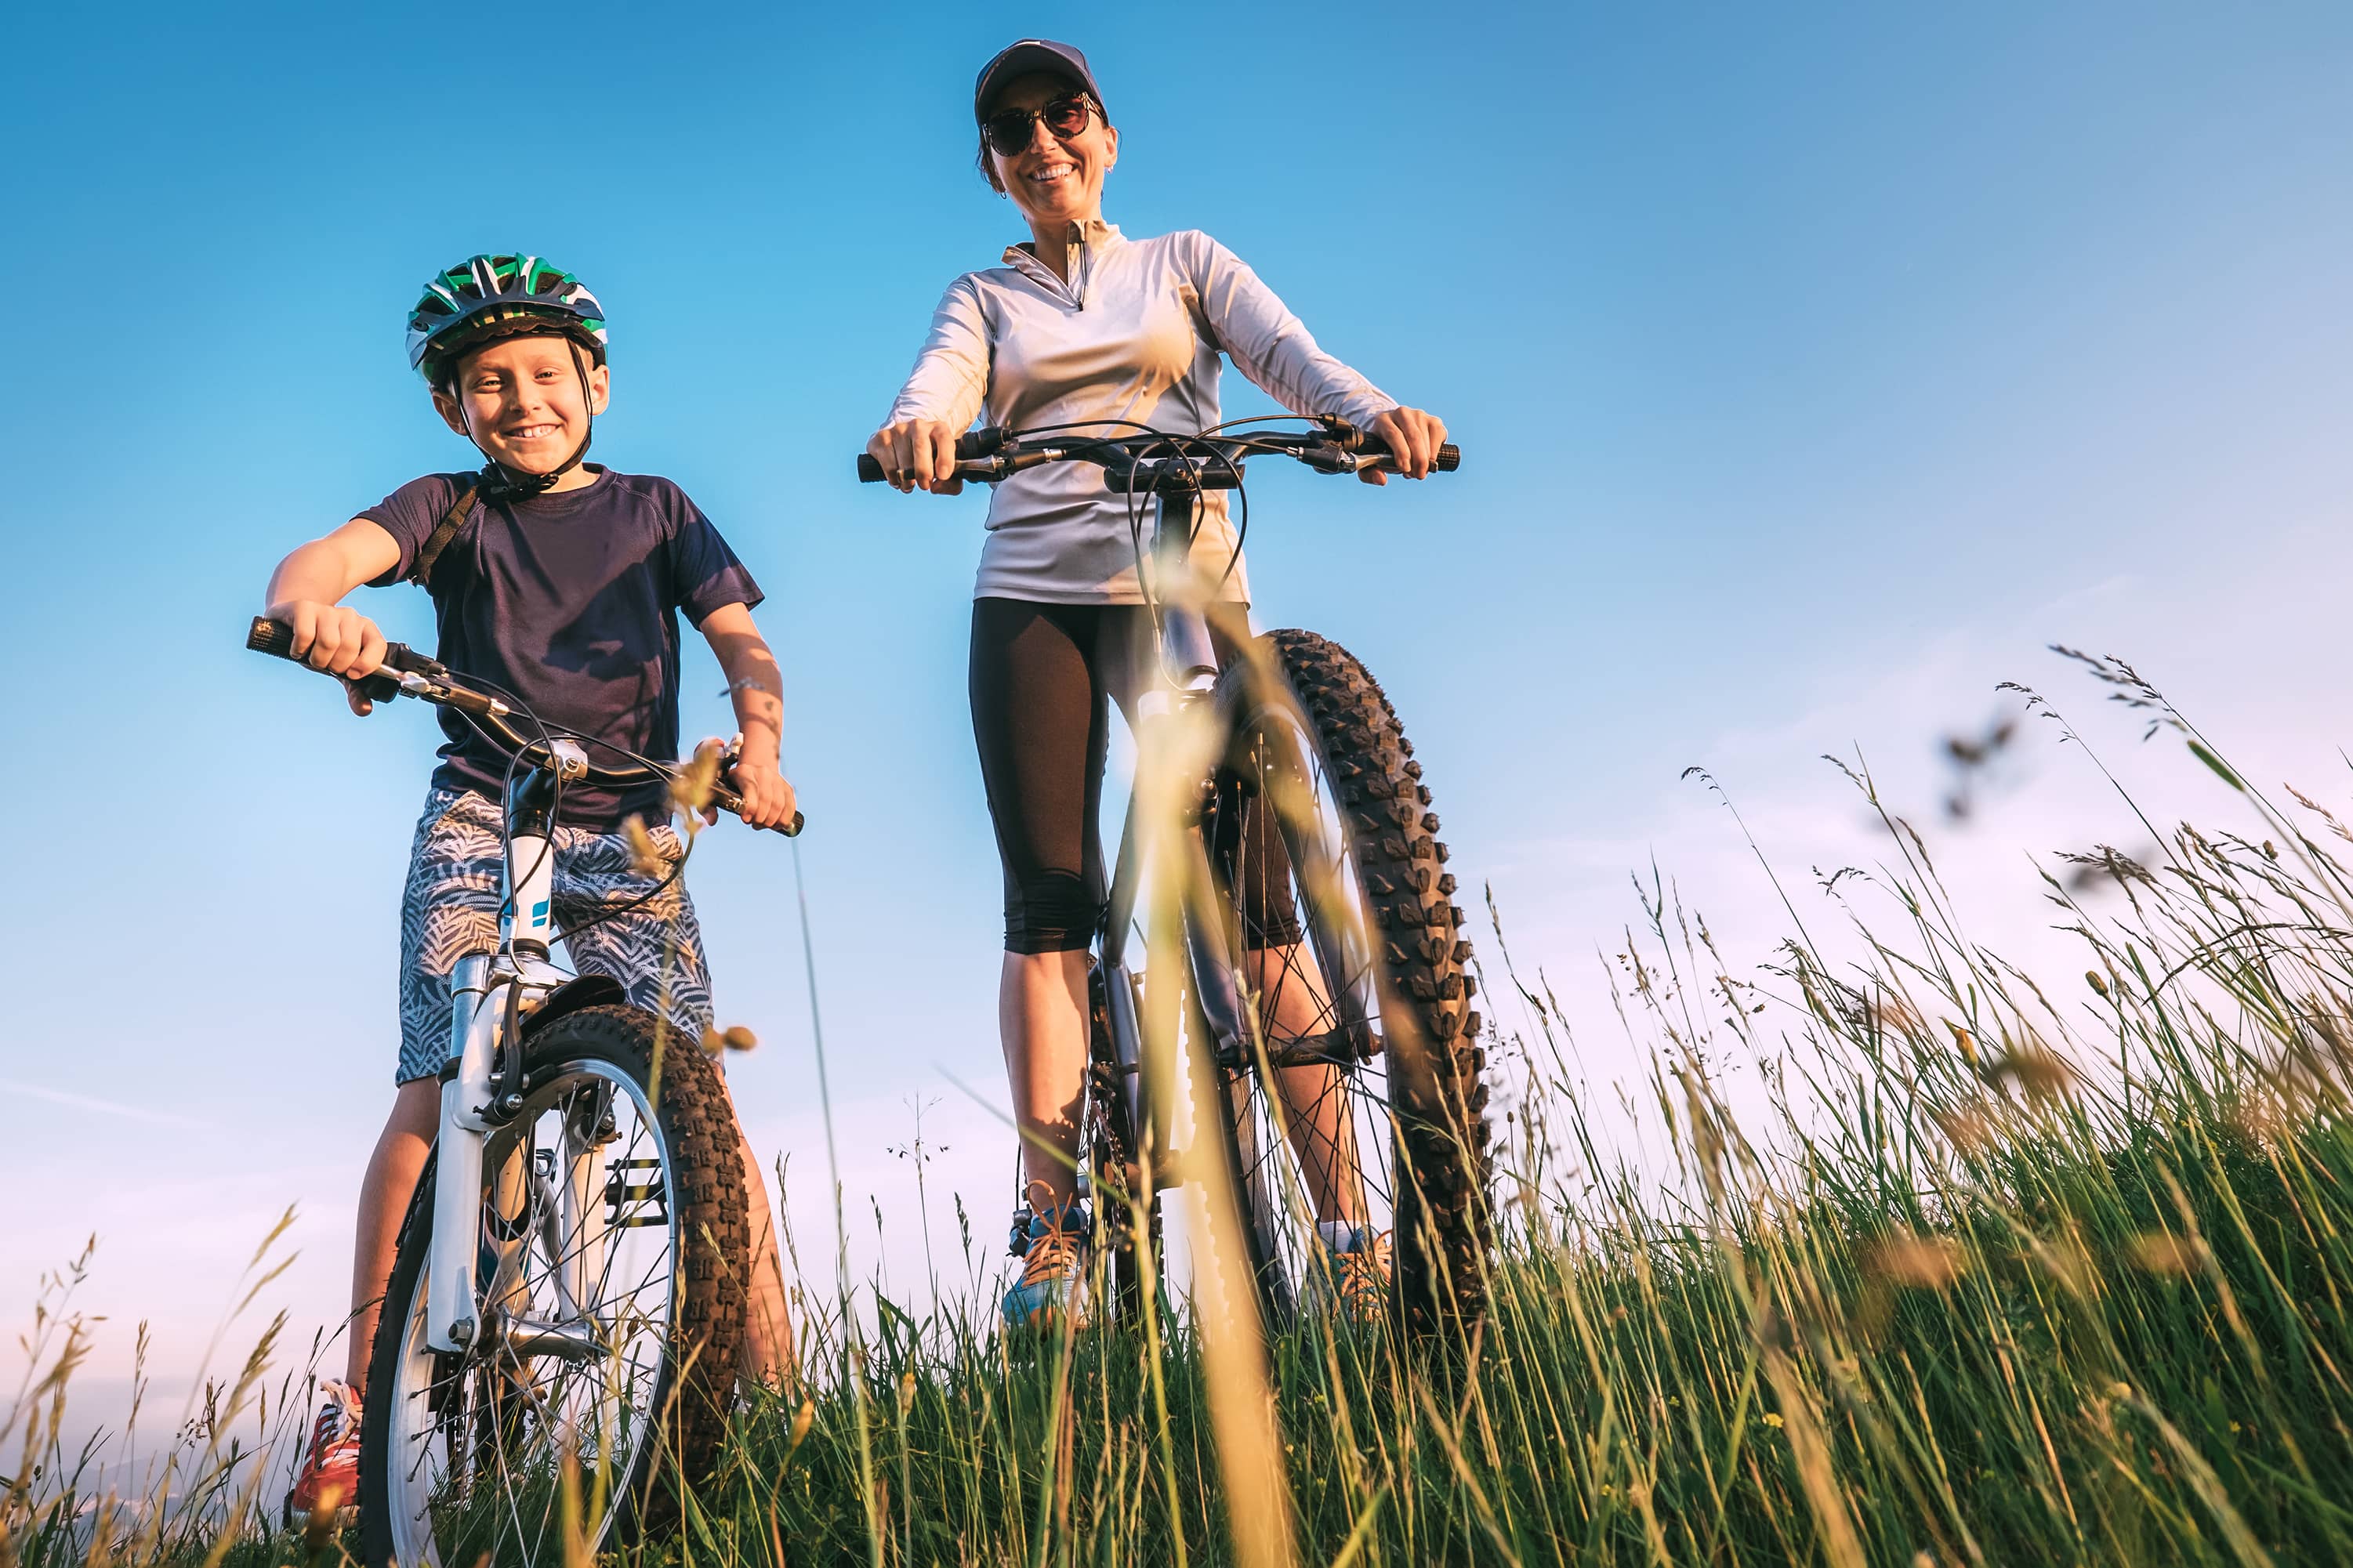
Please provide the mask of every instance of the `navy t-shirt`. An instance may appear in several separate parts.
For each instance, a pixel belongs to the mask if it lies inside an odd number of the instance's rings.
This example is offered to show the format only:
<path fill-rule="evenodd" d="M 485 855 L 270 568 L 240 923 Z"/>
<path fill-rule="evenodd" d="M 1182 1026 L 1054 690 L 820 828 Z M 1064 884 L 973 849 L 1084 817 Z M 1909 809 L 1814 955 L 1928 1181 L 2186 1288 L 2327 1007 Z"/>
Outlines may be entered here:
<path fill-rule="evenodd" d="M 660 761 L 674 760 L 678 749 L 680 649 L 676 611 L 682 609 L 698 627 L 709 613 L 732 604 L 757 606 L 764 595 L 721 535 L 677 486 L 661 478 L 627 475 L 591 466 L 596 480 L 582 488 L 532 499 L 477 504 L 436 563 L 430 585 L 438 631 L 438 658 L 454 670 L 494 682 L 518 696 L 543 720 Z M 373 585 L 401 582 L 469 474 L 421 477 L 358 515 L 382 526 L 400 546 L 400 563 Z M 448 738 L 433 784 L 498 797 L 510 760 L 446 709 L 439 717 Z M 639 811 L 658 822 L 669 809 L 659 785 L 626 794 L 571 785 L 563 792 L 561 820 L 570 826 L 608 832 Z M 591 763 L 617 765 L 623 759 L 590 747 Z"/>

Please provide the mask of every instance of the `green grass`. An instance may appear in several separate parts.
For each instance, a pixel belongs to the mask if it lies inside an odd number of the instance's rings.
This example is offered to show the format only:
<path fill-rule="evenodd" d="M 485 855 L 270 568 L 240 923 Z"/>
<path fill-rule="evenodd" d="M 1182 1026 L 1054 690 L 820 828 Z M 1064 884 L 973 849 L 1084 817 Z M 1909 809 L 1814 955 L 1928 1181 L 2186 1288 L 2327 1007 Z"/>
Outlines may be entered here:
<path fill-rule="evenodd" d="M 1410 1351 L 1311 1322 L 1270 1347 L 1283 1471 L 1260 1481 L 1296 1523 L 1290 1541 L 1229 1538 L 1201 1353 L 1187 1322 L 1165 1324 L 1157 1394 L 1144 1338 L 1108 1331 L 1009 1347 L 969 1303 L 860 1303 L 876 1327 L 853 1345 L 821 1310 L 802 1328 L 813 1393 L 754 1408 L 676 1537 L 648 1544 L 644 1561 L 710 1563 L 1154 1562 L 1740 1563 L 2315 1563 L 2353 1560 L 2353 893 L 2327 846 L 2348 835 L 2317 808 L 2290 817 L 2255 795 L 2126 668 L 2095 671 L 2246 798 L 2247 837 L 2176 830 L 2146 868 L 2109 854 L 2043 879 L 2054 918 L 2083 942 L 2082 971 L 2030 977 L 1960 931 L 1919 841 L 1890 816 L 1886 864 L 1832 879 L 1822 942 L 1800 929 L 1753 980 L 1737 978 L 1700 922 L 1655 883 L 1639 928 L 1608 966 L 1620 1011 L 1653 1066 L 1643 1091 L 1669 1169 L 1643 1169 L 1605 1146 L 1550 991 L 1493 954 L 1486 990 L 1525 1025 L 1496 1047 L 1528 1080 L 1508 1122 L 1492 1318 L 1475 1335 Z M 215 1452 L 212 1503 L 147 1510 L 140 1560 L 295 1562 L 306 1543 L 265 1534 L 237 1500 L 254 1462 Z M 76 1559 L 91 1522 L 62 1457 L 34 1445 L 0 1505 L 0 1567 Z M 1754 1063 L 1767 1109 L 1736 1122 L 1715 1075 Z M 19 1407 L 5 1465 L 47 1395 Z"/>

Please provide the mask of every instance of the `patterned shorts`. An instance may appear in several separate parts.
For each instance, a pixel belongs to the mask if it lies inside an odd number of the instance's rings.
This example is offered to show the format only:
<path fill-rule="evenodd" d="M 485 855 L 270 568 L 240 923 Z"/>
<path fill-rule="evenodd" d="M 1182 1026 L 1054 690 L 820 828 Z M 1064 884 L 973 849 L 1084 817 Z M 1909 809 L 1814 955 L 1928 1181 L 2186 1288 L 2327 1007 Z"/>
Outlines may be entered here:
<path fill-rule="evenodd" d="M 495 948 L 502 861 L 500 807 L 473 792 L 437 788 L 430 793 L 417 831 L 403 902 L 399 991 L 402 1042 L 396 1082 L 435 1077 L 448 1058 L 451 1031 L 449 976 L 459 958 Z M 662 893 L 628 912 L 564 938 L 572 964 L 579 973 L 606 974 L 622 983 L 634 1005 L 655 1012 L 667 995 L 669 1018 L 691 1039 L 699 1040 L 712 1016 L 700 926 L 681 882 L 673 882 Z M 559 931 L 567 931 L 603 912 L 642 898 L 659 879 L 636 871 L 627 836 L 558 826 L 554 834 L 554 918 Z M 674 828 L 667 825 L 651 828 L 652 842 L 669 866 L 685 852 Z"/>

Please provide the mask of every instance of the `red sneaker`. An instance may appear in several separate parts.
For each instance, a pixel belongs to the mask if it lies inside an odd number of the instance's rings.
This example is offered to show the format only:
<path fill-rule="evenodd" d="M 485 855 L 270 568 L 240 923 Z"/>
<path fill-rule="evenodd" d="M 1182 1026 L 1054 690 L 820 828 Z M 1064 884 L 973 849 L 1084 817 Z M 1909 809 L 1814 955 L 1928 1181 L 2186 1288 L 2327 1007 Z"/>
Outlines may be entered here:
<path fill-rule="evenodd" d="M 357 1392 L 341 1381 L 327 1381 L 321 1384 L 322 1401 L 304 1460 L 285 1502 L 286 1521 L 290 1525 L 323 1510 L 335 1512 L 338 1523 L 349 1524 L 356 1519 L 356 1498 L 360 1445 L 361 1402 Z"/>

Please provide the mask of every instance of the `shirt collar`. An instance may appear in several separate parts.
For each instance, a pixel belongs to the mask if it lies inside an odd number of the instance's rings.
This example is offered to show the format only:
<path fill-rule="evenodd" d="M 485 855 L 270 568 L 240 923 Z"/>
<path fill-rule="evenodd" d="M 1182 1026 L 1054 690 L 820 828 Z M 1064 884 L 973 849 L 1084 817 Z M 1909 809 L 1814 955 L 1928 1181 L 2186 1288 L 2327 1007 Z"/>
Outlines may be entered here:
<path fill-rule="evenodd" d="M 1118 226 L 1099 217 L 1072 223 L 1074 242 L 1091 247 L 1106 247 L 1122 241 L 1124 237 Z M 1023 269 L 1043 267 L 1023 243 L 1007 247 L 1002 258 L 1004 264 Z"/>

